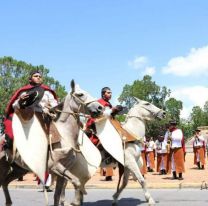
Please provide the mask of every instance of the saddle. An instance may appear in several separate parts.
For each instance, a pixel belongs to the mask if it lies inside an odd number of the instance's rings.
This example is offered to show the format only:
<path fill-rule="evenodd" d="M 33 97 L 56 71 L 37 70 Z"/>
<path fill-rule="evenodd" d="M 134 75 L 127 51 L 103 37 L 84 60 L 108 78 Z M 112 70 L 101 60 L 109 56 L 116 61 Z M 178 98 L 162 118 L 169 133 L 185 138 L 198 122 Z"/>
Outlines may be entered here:
<path fill-rule="evenodd" d="M 141 138 L 136 136 L 137 135 L 132 134 L 128 131 L 123 128 L 122 129 L 121 123 L 117 120 L 113 118 L 111 118 L 110 121 L 121 137 L 123 141 L 128 142 L 132 142 L 138 140 L 142 139 Z"/>
<path fill-rule="evenodd" d="M 48 139 L 48 144 L 52 143 L 52 144 L 60 142 L 61 136 L 56 127 L 54 123 L 50 118 L 50 117 L 44 114 L 39 112 L 35 112 L 32 108 L 26 108 L 24 109 L 20 109 L 16 111 L 16 113 L 21 120 L 22 121 L 26 121 L 30 120 L 33 116 L 34 114 L 37 117 L 42 127 L 42 128 L 46 134 L 46 135 Z"/>

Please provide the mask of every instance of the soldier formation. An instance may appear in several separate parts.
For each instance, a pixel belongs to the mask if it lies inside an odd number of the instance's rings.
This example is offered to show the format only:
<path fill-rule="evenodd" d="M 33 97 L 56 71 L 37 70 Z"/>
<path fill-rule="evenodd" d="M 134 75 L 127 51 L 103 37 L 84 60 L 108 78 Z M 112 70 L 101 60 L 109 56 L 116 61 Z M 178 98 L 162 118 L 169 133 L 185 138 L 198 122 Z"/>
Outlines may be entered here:
<path fill-rule="evenodd" d="M 142 148 L 143 168 L 141 168 L 141 171 L 144 176 L 148 172 L 153 172 L 155 171 L 159 173 L 159 175 L 164 175 L 172 173 L 172 179 L 176 179 L 181 180 L 183 179 L 183 174 L 185 171 L 185 154 L 186 156 L 185 143 L 183 133 L 181 129 L 177 128 L 177 124 L 176 121 L 170 121 L 167 127 L 166 134 L 160 133 L 154 142 L 153 137 L 144 137 L 144 144 Z M 199 129 L 196 129 L 192 143 L 193 145 L 194 158 L 193 163 L 200 169 L 205 169 L 206 146 L 204 137 L 201 134 Z"/>

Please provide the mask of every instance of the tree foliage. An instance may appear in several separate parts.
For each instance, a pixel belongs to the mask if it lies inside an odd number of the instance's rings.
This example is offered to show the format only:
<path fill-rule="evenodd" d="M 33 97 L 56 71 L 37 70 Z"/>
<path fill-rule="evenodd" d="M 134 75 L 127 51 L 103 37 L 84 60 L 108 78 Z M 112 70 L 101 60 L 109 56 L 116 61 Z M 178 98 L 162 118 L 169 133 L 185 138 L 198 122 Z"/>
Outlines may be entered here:
<path fill-rule="evenodd" d="M 193 125 L 193 129 L 195 129 L 199 126 L 205 126 L 206 124 L 206 111 L 202 111 L 204 110 L 202 108 L 198 106 L 195 106 L 192 108 L 191 119 Z"/>
<path fill-rule="evenodd" d="M 154 137 L 158 137 L 157 136 L 162 129 L 165 132 L 167 122 L 171 119 L 176 119 L 179 123 L 180 121 L 180 112 L 182 109 L 182 102 L 177 100 L 173 98 L 168 99 L 170 95 L 171 91 L 165 87 L 166 86 L 161 87 L 154 82 L 156 81 L 153 81 L 151 76 L 147 75 L 145 76 L 144 76 L 142 80 L 135 80 L 132 85 L 125 85 L 123 89 L 122 93 L 119 98 L 119 102 L 130 108 L 135 102 L 133 97 L 137 97 L 138 98 L 152 103 L 156 106 L 164 110 L 166 110 L 167 114 L 167 118 L 165 120 L 159 121 L 148 122 L 147 125 L 147 129 L 146 134 Z"/>
<path fill-rule="evenodd" d="M 166 108 L 167 114 L 168 114 L 170 119 L 175 119 L 179 124 L 180 122 L 180 112 L 183 108 L 183 104 L 182 101 L 178 100 L 177 100 L 174 98 L 170 98 L 165 102 Z"/>
<path fill-rule="evenodd" d="M 148 75 L 145 75 L 142 80 L 135 80 L 132 85 L 125 85 L 123 89 L 122 93 L 119 98 L 119 102 L 123 103 L 129 108 L 134 104 L 134 100 L 133 97 L 137 97 L 138 98 L 146 101 L 151 102 L 155 105 L 161 108 L 164 108 L 165 106 L 165 100 L 170 94 L 170 90 L 165 87 L 166 86 L 162 87 L 162 88 L 153 81 L 152 82 L 152 77 Z"/>
<path fill-rule="evenodd" d="M 61 100 L 66 94 L 65 87 L 63 86 L 57 81 L 52 77 L 48 76 L 49 70 L 42 65 L 38 66 L 34 66 L 25 62 L 16 60 L 11 57 L 2 57 L 4 58 L 0 58 L 0 112 L 1 116 L 4 113 L 6 105 L 14 92 L 21 87 L 29 83 L 28 81 L 29 75 L 32 70 L 36 69 L 42 72 L 43 74 L 44 80 L 44 84 L 45 84 L 49 86 L 56 91 L 57 95 Z"/>

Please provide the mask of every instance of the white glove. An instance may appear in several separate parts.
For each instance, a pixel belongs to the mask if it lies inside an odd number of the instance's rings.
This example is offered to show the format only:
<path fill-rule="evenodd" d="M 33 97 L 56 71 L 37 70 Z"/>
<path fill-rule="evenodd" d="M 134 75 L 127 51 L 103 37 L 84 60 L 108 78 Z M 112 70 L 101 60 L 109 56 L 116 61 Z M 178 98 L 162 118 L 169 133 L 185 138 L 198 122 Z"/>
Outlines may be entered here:
<path fill-rule="evenodd" d="M 43 113 L 48 114 L 49 114 L 49 109 L 45 107 L 42 108 L 43 112 Z"/>
<path fill-rule="evenodd" d="M 112 110 L 113 109 L 105 109 L 105 111 L 103 113 L 104 116 L 108 118 L 109 117 L 111 116 Z"/>

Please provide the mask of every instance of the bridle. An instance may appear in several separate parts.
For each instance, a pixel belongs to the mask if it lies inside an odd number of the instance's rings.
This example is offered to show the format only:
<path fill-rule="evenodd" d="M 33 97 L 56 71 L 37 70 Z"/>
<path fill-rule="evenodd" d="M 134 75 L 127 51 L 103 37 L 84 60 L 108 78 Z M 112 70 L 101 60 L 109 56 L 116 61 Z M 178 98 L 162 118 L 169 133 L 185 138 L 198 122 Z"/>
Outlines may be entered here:
<path fill-rule="evenodd" d="M 58 104 L 54 109 L 54 111 L 58 113 L 62 113 L 71 115 L 75 117 L 77 119 L 79 117 L 83 117 L 87 118 L 90 116 L 86 114 L 85 109 L 87 106 L 89 104 L 93 102 L 96 102 L 96 100 L 88 101 L 89 102 L 84 102 L 81 98 L 74 94 L 74 92 L 71 92 L 70 95 L 71 95 L 71 99 L 74 99 L 75 102 L 78 103 L 76 102 L 80 103 L 79 107 L 77 112 L 72 112 L 74 111 L 70 108 L 71 111 L 66 111 L 56 108 L 57 106 L 58 108 Z M 80 113 L 80 110 L 83 108 L 84 113 Z M 51 109 L 51 107 L 48 107 L 48 109 Z M 63 102 L 59 104 L 59 105 L 63 103 Z"/>
<path fill-rule="evenodd" d="M 80 116 L 85 116 L 86 112 L 86 108 L 88 104 L 89 105 L 91 103 L 96 102 L 96 100 L 95 99 L 90 101 L 88 101 L 86 102 L 81 99 L 81 98 L 74 94 L 74 92 L 72 92 L 70 93 L 71 97 L 75 100 L 73 101 L 80 103 L 78 110 L 79 111 L 75 114 L 80 114 L 80 110 L 83 108 L 84 113 L 85 114 Z"/>

